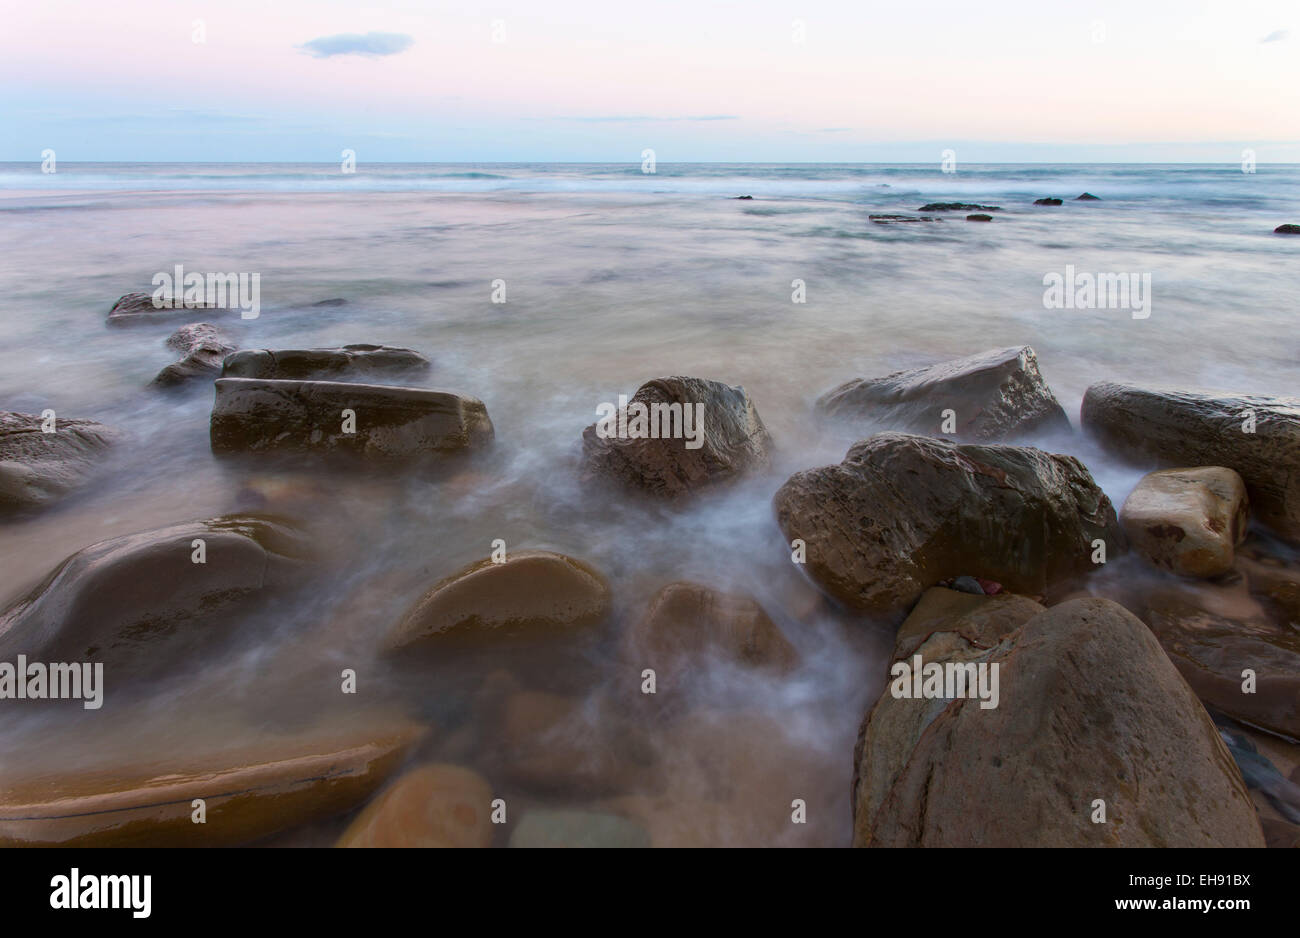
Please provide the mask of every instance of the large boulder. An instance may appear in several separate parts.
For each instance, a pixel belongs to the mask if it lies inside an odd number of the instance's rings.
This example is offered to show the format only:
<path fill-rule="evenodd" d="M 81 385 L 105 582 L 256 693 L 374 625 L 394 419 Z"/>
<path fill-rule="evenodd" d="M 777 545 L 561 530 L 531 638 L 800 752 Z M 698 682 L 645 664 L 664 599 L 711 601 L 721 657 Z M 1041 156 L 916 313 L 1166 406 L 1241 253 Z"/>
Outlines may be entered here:
<path fill-rule="evenodd" d="M 804 541 L 808 575 L 836 600 L 857 611 L 899 615 L 913 605 L 926 588 L 946 579 L 967 575 L 993 580 L 1015 593 L 1042 595 L 1056 585 L 1094 569 L 1095 541 L 1103 541 L 1108 556 L 1122 550 L 1125 542 L 1111 503 L 1079 460 L 1025 446 L 960 444 L 891 432 L 878 434 L 851 447 L 842 464 L 797 472 L 776 493 L 774 505 L 778 522 L 787 539 Z"/>
<path fill-rule="evenodd" d="M 117 437 L 117 433 L 105 425 L 93 421 L 53 417 L 53 432 L 47 433 L 42 430 L 47 423 L 42 416 L 0 411 L 0 516 L 41 508 L 56 501 L 82 485 L 93 475 L 98 463 Z"/>
<path fill-rule="evenodd" d="M 998 667 L 997 706 L 975 696 L 917 699 L 885 691 L 863 723 L 855 759 L 854 844 L 860 846 L 1264 846 L 1260 824 L 1242 777 L 1210 718 L 1149 631 L 1137 618 L 1107 599 L 1076 599 L 1038 613 L 1020 625 L 989 616 L 982 627 L 957 617 L 954 631 L 935 631 L 912 653 L 928 663 Z M 1007 605 L 1006 614 L 1024 614 Z"/>
<path fill-rule="evenodd" d="M 19 653 L 40 661 L 136 663 L 162 667 L 161 653 L 227 634 L 238 611 L 302 580 L 310 551 L 300 533 L 271 517 L 233 516 L 185 523 L 99 542 L 71 555 L 26 596 L 0 615 L 0 660 L 12 661 Z"/>
<path fill-rule="evenodd" d="M 1181 575 L 1196 577 L 1216 577 L 1233 568 L 1235 547 L 1245 541 L 1249 519 L 1248 499 L 1243 481 L 1235 471 L 1220 466 L 1155 471 L 1145 476 L 1129 495 L 1120 511 L 1120 520 L 1133 549 L 1155 565 Z"/>
<path fill-rule="evenodd" d="M 1244 480 L 1254 516 L 1289 540 L 1300 541 L 1300 399 L 1243 395 L 1217 394 L 1145 388 L 1102 381 L 1089 387 L 1082 402 L 1081 425 L 1117 456 L 1133 461 L 1178 466 L 1221 466 L 1235 470 Z"/>
<path fill-rule="evenodd" d="M 444 646 L 463 643 L 477 644 L 487 640 L 526 638 L 569 632 L 598 623 L 608 613 L 610 598 L 608 585 L 599 572 L 579 560 L 551 551 L 511 551 L 504 562 L 478 561 L 439 582 L 420 598 L 391 630 L 385 643 L 389 651 L 435 643 Z"/>
<path fill-rule="evenodd" d="M 353 344 L 335 348 L 275 350 L 257 349 L 244 350 L 228 357 L 222 368 L 222 377 L 300 380 L 323 378 L 381 377 L 387 375 L 404 376 L 427 372 L 431 366 L 429 360 L 411 349 L 370 344 Z"/>
<path fill-rule="evenodd" d="M 454 848 L 489 847 L 492 840 L 492 791 L 487 781 L 475 771 L 452 765 L 428 765 L 408 771 L 365 807 L 336 843 L 338 847 Z"/>
<path fill-rule="evenodd" d="M 486 446 L 493 440 L 493 427 L 484 404 L 476 399 L 445 391 L 336 382 L 222 378 L 215 381 L 216 395 L 209 428 L 213 453 L 277 453 L 354 456 L 383 461 L 404 460 L 476 450 Z"/>
<path fill-rule="evenodd" d="M 108 325 L 113 326 L 148 324 L 171 321 L 179 318 L 188 317 L 192 318 L 195 310 L 216 311 L 229 311 L 231 306 L 221 307 L 214 303 L 195 301 L 178 301 L 173 305 L 163 304 L 155 305 L 153 294 L 140 292 L 122 295 L 111 308 L 107 318 Z"/>
<path fill-rule="evenodd" d="M 953 412 L 956 437 L 974 441 L 996 441 L 1037 432 L 1070 431 L 1070 421 L 1042 377 L 1034 350 L 1028 346 L 994 350 L 960 359 L 877 378 L 852 380 L 824 394 L 815 405 L 821 413 L 851 420 L 876 429 L 894 429 L 941 436 L 948 410 Z"/>
<path fill-rule="evenodd" d="M 770 457 L 771 439 L 747 392 L 740 386 L 731 387 L 716 381 L 686 377 L 668 377 L 651 380 L 640 387 L 625 408 L 586 428 L 582 434 L 586 477 L 605 478 L 654 495 L 672 497 L 732 479 L 753 468 L 766 466 Z"/>
<path fill-rule="evenodd" d="M 182 353 L 183 357 L 160 371 L 151 384 L 157 387 L 175 387 L 201 379 L 215 378 L 221 371 L 223 360 L 237 348 L 213 325 L 206 323 L 195 323 L 179 329 L 165 340 L 168 347 Z"/>

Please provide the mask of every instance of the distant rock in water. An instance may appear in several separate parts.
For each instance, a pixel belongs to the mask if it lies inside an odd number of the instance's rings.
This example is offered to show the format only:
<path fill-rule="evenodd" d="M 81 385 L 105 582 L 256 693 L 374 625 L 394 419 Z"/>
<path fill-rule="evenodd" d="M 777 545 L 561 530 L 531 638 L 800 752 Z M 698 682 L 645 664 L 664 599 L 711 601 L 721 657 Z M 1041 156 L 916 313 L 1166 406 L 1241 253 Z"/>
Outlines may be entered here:
<path fill-rule="evenodd" d="M 90 479 L 107 450 L 118 437 L 117 432 L 95 421 L 40 416 L 0 411 L 0 516 L 28 511 L 49 505 L 86 483 Z M 53 432 L 43 432 L 46 426 L 53 426 Z"/>
<path fill-rule="evenodd" d="M 941 221 L 941 219 L 925 216 L 911 216 L 899 214 L 874 214 L 868 216 L 871 221 L 878 224 L 884 224 L 918 222 L 930 222 Z"/>
<path fill-rule="evenodd" d="M 1088 192 L 1086 192 L 1075 198 L 1076 201 L 1101 201 L 1100 198 Z"/>
<path fill-rule="evenodd" d="M 174 387 L 200 379 L 214 378 L 220 373 L 223 359 L 237 348 L 213 325 L 206 323 L 196 323 L 181 328 L 168 337 L 165 344 L 170 348 L 185 353 L 182 359 L 164 368 L 153 380 L 152 385 L 156 387 Z"/>
<path fill-rule="evenodd" d="M 752 195 L 743 195 L 735 198 L 738 200 L 751 200 L 753 199 Z"/>
<path fill-rule="evenodd" d="M 1033 204 L 1037 205 L 1052 206 L 1059 206 L 1063 204 L 1063 200 L 1059 198 L 1047 197 L 1049 198 L 1044 198 L 1036 199 Z"/>
<path fill-rule="evenodd" d="M 961 212 L 982 212 L 1001 211 L 1000 207 L 970 203 L 950 202 L 936 202 L 922 206 L 918 211 L 925 212 L 946 211 Z"/>
<path fill-rule="evenodd" d="M 832 417 L 852 418 L 873 429 L 895 429 L 981 441 L 994 441 L 1038 431 L 1070 431 L 1069 419 L 1041 375 L 1034 349 L 1026 346 L 987 351 L 977 355 L 871 379 L 854 379 L 824 394 L 815 405 L 818 411 Z M 948 409 L 952 411 L 953 426 L 950 435 L 943 432 Z"/>
<path fill-rule="evenodd" d="M 193 317 L 195 310 L 218 311 L 230 311 L 231 307 L 219 307 L 215 304 L 199 302 L 184 304 L 179 303 L 174 307 L 163 306 L 159 307 L 154 305 L 153 295 L 148 293 L 130 293 L 119 298 L 108 314 L 107 323 L 114 326 L 144 324 L 168 321 L 183 317 Z"/>
<path fill-rule="evenodd" d="M 991 215 L 985 214 L 971 214 L 966 216 L 966 221 L 983 222 L 991 222 L 993 219 Z"/>
<path fill-rule="evenodd" d="M 1284 224 L 1273 230 L 1275 234 L 1300 235 L 1300 225 L 1294 224 Z"/>
<path fill-rule="evenodd" d="M 337 307 L 347 305 L 348 301 L 343 298 L 331 298 L 319 301 L 310 304 L 312 308 Z"/>
<path fill-rule="evenodd" d="M 222 378 L 244 378 L 306 380 L 314 378 L 333 379 L 351 376 L 375 377 L 385 375 L 411 375 L 428 371 L 431 365 L 428 359 L 411 349 L 370 344 L 354 344 L 335 348 L 275 350 L 258 349 L 241 351 L 226 358 L 221 370 Z"/>

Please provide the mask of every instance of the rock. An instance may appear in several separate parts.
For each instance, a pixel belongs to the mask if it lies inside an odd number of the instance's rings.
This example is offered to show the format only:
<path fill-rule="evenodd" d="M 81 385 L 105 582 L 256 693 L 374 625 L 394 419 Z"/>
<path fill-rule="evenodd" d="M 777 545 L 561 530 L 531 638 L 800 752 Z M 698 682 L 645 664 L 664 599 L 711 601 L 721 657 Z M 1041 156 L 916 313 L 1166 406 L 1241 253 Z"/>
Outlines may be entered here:
<path fill-rule="evenodd" d="M 1180 575 L 1205 578 L 1222 575 L 1234 567 L 1234 548 L 1245 540 L 1249 519 L 1248 503 L 1244 482 L 1235 471 L 1221 467 L 1200 467 L 1156 471 L 1144 476 L 1126 500 L 1120 512 L 1120 521 L 1133 549 L 1155 565 Z"/>
<path fill-rule="evenodd" d="M 971 214 L 966 216 L 966 221 L 983 222 L 992 222 L 992 216 L 985 214 Z"/>
<path fill-rule="evenodd" d="M 234 516 L 181 524 L 99 542 L 72 554 L 37 587 L 0 615 L 0 660 L 12 662 L 19 653 L 32 661 L 109 662 L 118 670 L 130 662 L 162 668 L 168 661 L 161 653 L 222 637 L 237 623 L 236 614 L 254 602 L 301 581 L 309 552 L 300 533 L 275 519 L 248 516 Z M 195 563 L 196 538 L 204 541 L 205 563 Z"/>
<path fill-rule="evenodd" d="M 167 346 L 185 354 L 182 359 L 164 368 L 151 383 L 157 387 L 173 387 L 187 383 L 193 380 L 214 377 L 220 373 L 225 357 L 236 350 L 235 346 L 213 326 L 207 323 L 198 323 L 183 327 L 172 334 L 166 341 Z"/>
<path fill-rule="evenodd" d="M 669 499 L 703 488 L 732 480 L 750 470 L 767 466 L 770 457 L 771 439 L 748 393 L 741 386 L 728 386 L 716 381 L 686 377 L 655 378 L 642 385 L 617 417 L 617 427 L 613 418 L 587 427 L 583 434 L 584 478 L 607 478 L 626 487 Z M 634 438 L 631 433 L 642 431 L 658 434 L 660 438 Z M 643 411 L 649 420 L 640 428 L 635 420 Z M 670 420 L 671 409 L 680 405 L 677 418 Z M 602 425 L 613 435 L 600 436 Z"/>
<path fill-rule="evenodd" d="M 751 200 L 753 199 L 752 195 L 743 195 L 735 198 L 741 200 Z"/>
<path fill-rule="evenodd" d="M 854 844 L 858 846 L 1264 846 L 1264 836 L 1242 777 L 1205 711 L 1140 620 L 1109 600 L 1080 598 L 1039 613 L 989 647 L 940 631 L 916 650 L 926 662 L 971 661 L 1000 666 L 999 706 L 985 710 L 976 699 L 897 699 L 887 689 L 865 721 L 860 735 L 854 791 Z M 1096 798 L 1105 801 L 1106 823 L 1093 823 Z"/>
<path fill-rule="evenodd" d="M 1101 201 L 1100 198 L 1087 192 L 1086 192 L 1075 198 L 1076 201 Z"/>
<path fill-rule="evenodd" d="M 1005 592 L 994 596 L 971 594 L 943 587 L 932 587 L 925 592 L 896 632 L 893 657 L 895 661 L 909 657 L 936 632 L 954 633 L 976 647 L 989 648 L 1017 629 L 1032 617 L 1045 610 L 1044 606 L 1029 598 Z"/>
<path fill-rule="evenodd" d="M 1291 541 L 1300 541 L 1300 399 L 1239 395 L 1223 395 L 1148 388 L 1105 382 L 1089 386 L 1082 402 L 1082 426 L 1115 455 L 1133 461 L 1157 462 L 1169 466 L 1223 466 L 1238 472 L 1245 484 L 1251 507 L 1257 519 Z"/>
<path fill-rule="evenodd" d="M 42 432 L 45 421 L 41 416 L 0 411 L 0 516 L 42 508 L 60 499 L 89 480 L 108 449 L 118 437 L 117 432 L 95 421 L 54 417 L 53 433 Z"/>
<path fill-rule="evenodd" d="M 1270 806 L 1291 824 L 1300 823 L 1300 787 L 1283 775 L 1269 758 L 1260 752 L 1257 746 L 1244 734 L 1220 724 L 1219 733 L 1242 774 L 1244 782 L 1250 790 L 1259 792 Z"/>
<path fill-rule="evenodd" d="M 386 646 L 390 651 L 430 642 L 449 643 L 463 641 L 507 640 L 572 631 L 596 624 L 607 615 L 611 595 L 604 579 L 595 569 L 571 557 L 548 551 L 511 551 L 504 563 L 493 563 L 490 559 L 479 561 L 439 582 L 409 609 L 387 637 Z"/>
<path fill-rule="evenodd" d="M 984 212 L 999 211 L 1001 207 L 986 205 L 956 202 L 937 202 L 924 205 L 917 211 L 926 212 L 945 212 L 949 211 L 970 212 Z"/>
<path fill-rule="evenodd" d="M 1040 432 L 1069 432 L 1070 422 L 1041 375 L 1034 349 L 1025 346 L 995 350 L 877 378 L 852 380 L 826 393 L 816 402 L 816 410 L 831 417 L 852 418 L 865 425 L 937 435 L 942 431 L 949 408 L 954 412 L 955 435 L 964 440 L 993 441 Z"/>
<path fill-rule="evenodd" d="M 1293 235 L 1300 234 L 1300 225 L 1294 224 L 1284 224 L 1274 229 L 1274 233 L 1279 234 L 1288 234 Z"/>
<path fill-rule="evenodd" d="M 655 668 L 660 687 L 669 686 L 685 672 L 700 665 L 707 656 L 713 655 L 738 664 L 787 672 L 797 665 L 798 653 L 759 604 L 749 596 L 725 594 L 695 583 L 673 583 L 665 587 L 654 597 L 646 613 L 626 634 L 626 651 L 639 672 L 642 668 Z"/>
<path fill-rule="evenodd" d="M 1059 206 L 1063 204 L 1063 199 L 1049 197 L 1045 198 L 1036 199 L 1033 204 L 1047 206 Z"/>
<path fill-rule="evenodd" d="M 213 453 L 282 453 L 356 456 L 381 461 L 410 460 L 418 457 L 441 456 L 484 448 L 494 439 L 493 425 L 481 400 L 444 391 L 336 382 L 222 378 L 215 381 L 216 395 L 209 428 Z M 345 409 L 355 414 L 354 432 L 345 433 Z"/>
<path fill-rule="evenodd" d="M 192 756 L 164 756 L 153 764 L 111 765 L 15 780 L 11 771 L 0 785 L 0 846 L 228 846 L 244 844 L 288 828 L 347 811 L 370 795 L 401 762 L 423 731 L 413 724 L 390 719 L 380 723 L 356 722 L 280 739 L 266 739 Z M 194 799 L 205 800 L 206 824 L 193 823 Z"/>
<path fill-rule="evenodd" d="M 805 540 L 808 575 L 836 600 L 857 611 L 898 615 L 916 602 L 926 588 L 946 579 L 976 571 L 1013 592 L 1035 596 L 1093 569 L 1094 540 L 1103 540 L 1112 556 L 1125 546 L 1111 503 L 1079 460 L 1026 447 L 960 444 L 898 433 L 880 433 L 851 447 L 842 464 L 795 473 L 773 498 L 777 520 L 788 541 L 798 538 Z"/>
<path fill-rule="evenodd" d="M 177 318 L 188 317 L 192 318 L 195 310 L 229 310 L 211 303 L 201 302 L 181 303 L 173 307 L 165 306 L 155 306 L 152 293 L 130 293 L 120 297 L 110 310 L 106 322 L 112 326 L 147 324 L 170 321 Z"/>
<path fill-rule="evenodd" d="M 345 298 L 338 298 L 336 297 L 314 302 L 310 304 L 312 308 L 326 308 L 339 307 L 349 304 Z"/>
<path fill-rule="evenodd" d="M 489 847 L 492 841 L 491 806 L 493 790 L 484 778 L 471 770 L 451 765 L 429 765 L 408 771 L 365 807 L 335 845 L 339 847 L 424 848 Z"/>
<path fill-rule="evenodd" d="M 552 848 L 575 847 L 604 848 L 649 848 L 651 836 L 640 824 L 614 815 L 582 811 L 546 811 L 534 809 L 526 812 L 512 832 L 508 846 L 518 848 Z"/>
<path fill-rule="evenodd" d="M 221 373 L 222 377 L 300 380 L 364 377 L 371 378 L 388 375 L 401 376 L 427 372 L 431 366 L 429 360 L 411 349 L 368 344 L 355 344 L 334 348 L 275 350 L 244 350 L 226 358 Z"/>
<path fill-rule="evenodd" d="M 956 578 L 952 581 L 951 588 L 955 590 L 977 595 L 984 595 L 984 591 L 977 579 L 969 576 L 961 576 Z"/>
<path fill-rule="evenodd" d="M 1275 620 L 1284 625 L 1300 628 L 1300 566 L 1290 563 L 1265 546 L 1261 539 L 1251 537 L 1236 552 L 1235 569 L 1246 577 L 1250 592 L 1276 610 Z"/>
<path fill-rule="evenodd" d="M 911 216 L 899 214 L 873 214 L 868 216 L 869 220 L 878 224 L 885 224 L 919 222 L 934 222 L 943 220 L 927 216 Z"/>

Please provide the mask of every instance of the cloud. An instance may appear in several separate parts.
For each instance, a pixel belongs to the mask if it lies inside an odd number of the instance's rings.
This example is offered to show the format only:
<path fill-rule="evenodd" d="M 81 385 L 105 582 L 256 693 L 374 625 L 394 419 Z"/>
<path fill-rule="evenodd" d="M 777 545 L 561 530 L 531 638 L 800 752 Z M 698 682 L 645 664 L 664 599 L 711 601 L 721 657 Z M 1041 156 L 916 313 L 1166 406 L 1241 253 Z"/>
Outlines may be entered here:
<path fill-rule="evenodd" d="M 1267 43 L 1285 40 L 1289 35 L 1288 30 L 1276 30 L 1259 41 L 1262 43 Z"/>
<path fill-rule="evenodd" d="M 364 34 L 341 34 L 317 38 L 303 44 L 300 48 L 314 57 L 321 58 L 343 55 L 360 55 L 374 57 L 393 55 L 403 52 L 413 44 L 413 37 L 404 34 L 371 32 Z"/>

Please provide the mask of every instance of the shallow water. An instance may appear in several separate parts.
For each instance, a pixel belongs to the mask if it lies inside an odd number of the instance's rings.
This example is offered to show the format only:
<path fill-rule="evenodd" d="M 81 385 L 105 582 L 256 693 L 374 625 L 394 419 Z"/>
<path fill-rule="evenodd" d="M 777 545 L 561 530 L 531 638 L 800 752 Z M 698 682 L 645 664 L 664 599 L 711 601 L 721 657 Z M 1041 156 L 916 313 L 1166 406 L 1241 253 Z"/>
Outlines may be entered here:
<path fill-rule="evenodd" d="M 335 712 L 339 668 L 358 668 L 366 704 L 414 711 L 436 726 L 427 755 L 491 768 L 509 757 L 481 715 L 481 680 L 506 662 L 522 686 L 589 698 L 590 727 L 602 725 L 604 701 L 638 695 L 637 679 L 618 670 L 611 647 L 662 584 L 683 578 L 756 595 L 802 653 L 803 665 L 786 680 L 719 669 L 696 687 L 696 736 L 650 726 L 650 746 L 672 770 L 671 800 L 685 814 L 714 811 L 707 837 L 729 844 L 770 840 L 758 803 L 787 820 L 792 797 L 815 806 L 790 842 L 842 844 L 850 837 L 848 792 L 857 722 L 881 686 L 889 633 L 809 602 L 771 515 L 770 496 L 793 470 L 839 461 L 857 434 L 813 419 L 812 400 L 835 384 L 1003 346 L 1032 344 L 1048 381 L 1075 423 L 1084 388 L 1105 378 L 1295 395 L 1300 239 L 1272 235 L 1277 224 L 1300 221 L 1300 168 L 1216 166 L 971 166 L 947 176 L 934 167 L 664 165 L 651 177 L 635 166 L 362 166 L 350 177 L 329 166 L 61 164 L 57 175 L 0 163 L 0 222 L 10 234 L 0 270 L 0 409 L 98 419 L 128 434 L 95 484 L 41 515 L 0 528 L 0 591 L 8 598 L 29 588 L 69 553 L 101 539 L 227 511 L 283 495 L 325 532 L 336 567 L 324 586 L 242 622 L 221 652 L 149 688 L 125 688 L 92 719 L 70 709 L 20 713 L 0 729 L 5 774 L 34 765 L 66 771 L 112 754 L 200 749 Z M 163 345 L 169 326 L 110 329 L 103 322 L 112 301 L 179 263 L 188 270 L 260 272 L 262 312 L 256 321 L 220 320 L 242 347 L 306 347 L 371 342 L 412 347 L 434 360 L 428 383 L 483 399 L 496 427 L 496 447 L 484 462 L 440 480 L 337 474 L 283 480 L 214 461 L 206 443 L 212 388 L 165 395 L 146 385 L 175 355 Z M 418 673 L 375 661 L 377 640 L 425 586 L 488 553 L 496 537 L 512 548 L 558 549 L 596 565 L 614 584 L 615 616 L 599 636 L 496 661 L 438 662 Z M 669 373 L 708 377 L 746 386 L 777 445 L 772 468 L 733 487 L 672 507 L 649 505 L 579 483 L 580 434 L 601 404 Z M 1121 310 L 1045 310 L 1043 276 L 1070 263 L 1079 271 L 1151 273 L 1154 298 L 1148 320 Z M 1001 204 L 993 224 L 974 224 L 951 212 L 941 224 L 872 225 L 868 214 L 912 212 L 931 200 Z M 1080 437 L 1037 442 L 1081 457 L 1118 506 L 1140 474 L 1105 459 Z M 603 797 L 560 790 L 546 796 L 558 804 L 598 805 Z M 806 282 L 807 303 L 792 303 L 792 279 Z M 1058 209 L 1029 204 L 1049 194 L 1068 200 Z M 496 279 L 506 281 L 507 303 L 490 301 Z M 1069 202 L 1086 189 L 1105 201 Z M 723 782 L 751 778 L 738 794 Z"/>

